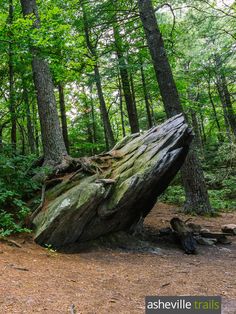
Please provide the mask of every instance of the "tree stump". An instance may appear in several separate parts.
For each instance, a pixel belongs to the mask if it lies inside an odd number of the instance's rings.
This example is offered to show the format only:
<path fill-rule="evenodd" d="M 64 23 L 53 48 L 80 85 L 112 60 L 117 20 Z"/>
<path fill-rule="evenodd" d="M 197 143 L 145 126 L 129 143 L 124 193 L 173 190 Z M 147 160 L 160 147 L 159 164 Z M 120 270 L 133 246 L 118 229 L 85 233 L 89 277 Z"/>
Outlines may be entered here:
<path fill-rule="evenodd" d="M 56 248 L 77 242 L 81 243 L 92 240 L 110 233 L 134 230 L 135 226 L 151 211 L 159 195 L 163 193 L 182 165 L 188 152 L 193 135 L 185 122 L 184 117 L 180 114 L 168 120 L 161 125 L 152 128 L 143 134 L 134 134 L 126 137 L 109 152 L 84 159 L 89 167 L 94 169 L 93 174 L 85 168 L 69 175 L 65 175 L 60 183 L 46 191 L 44 207 L 36 216 L 33 221 L 35 228 L 35 241 L 40 244 L 50 244 Z"/>

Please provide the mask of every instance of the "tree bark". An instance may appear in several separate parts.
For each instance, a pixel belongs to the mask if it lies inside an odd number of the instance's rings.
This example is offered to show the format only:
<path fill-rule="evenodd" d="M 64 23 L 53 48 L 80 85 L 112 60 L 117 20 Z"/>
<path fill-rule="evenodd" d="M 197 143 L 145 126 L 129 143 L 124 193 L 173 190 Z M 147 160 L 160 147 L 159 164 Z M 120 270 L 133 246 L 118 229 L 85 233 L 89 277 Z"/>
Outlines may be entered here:
<path fill-rule="evenodd" d="M 22 142 L 21 149 L 21 155 L 25 155 L 26 151 L 26 150 L 25 147 L 26 149 L 25 141 L 26 143 L 25 138 L 25 131 L 23 125 L 21 125 L 18 121 L 18 124 L 21 136 L 21 144 Z"/>
<path fill-rule="evenodd" d="M 39 144 L 40 137 L 38 129 L 38 113 L 36 109 L 37 106 L 35 102 L 33 100 L 32 107 L 32 119 L 33 117 L 32 121 L 35 135 L 35 151 L 37 156 L 42 155 L 42 153 L 40 151 L 40 142 Z"/>
<path fill-rule="evenodd" d="M 146 82 L 143 66 L 143 64 L 141 60 L 140 62 L 140 67 L 142 83 L 144 96 L 145 102 L 146 112 L 147 114 L 148 128 L 151 128 L 153 124 L 152 121 L 151 113 L 150 109 L 150 105 L 149 100 L 147 87 Z"/>
<path fill-rule="evenodd" d="M 175 232 L 179 239 L 182 247 L 186 254 L 195 254 L 196 252 L 196 245 L 197 243 L 195 239 L 194 238 L 193 233 L 190 227 L 187 226 L 183 221 L 178 218 L 174 217 L 176 218 L 172 218 L 170 222 L 172 228 Z"/>
<path fill-rule="evenodd" d="M 92 124 L 93 136 L 93 144 L 96 144 L 97 140 L 97 135 L 96 124 L 95 111 L 93 98 L 92 93 L 93 89 L 91 84 L 90 89 L 90 93 L 91 109 Z M 96 149 L 94 147 L 94 153 L 96 153 Z"/>
<path fill-rule="evenodd" d="M 91 105 L 86 93 L 84 86 L 82 86 L 82 92 L 84 96 L 84 100 L 85 114 L 84 114 L 86 118 L 85 118 L 87 129 L 87 136 L 88 136 L 87 140 L 90 144 L 91 143 L 95 144 L 94 137 L 94 123 L 93 119 L 94 114 L 93 109 L 94 111 L 93 104 Z M 90 151 L 91 154 L 94 154 L 94 148 L 92 147 Z"/>
<path fill-rule="evenodd" d="M 32 56 L 32 64 L 34 83 L 37 95 L 38 110 L 39 114 L 41 129 L 42 141 L 44 153 L 44 164 L 54 167 L 55 166 L 64 163 L 68 156 L 63 138 L 62 132 L 60 126 L 55 97 L 54 92 L 54 87 L 52 77 L 49 66 L 46 60 L 43 59 L 38 50 L 31 46 Z M 40 23 L 37 6 L 35 0 L 21 0 L 21 4 L 24 16 L 34 16 L 34 28 L 40 28 Z"/>
<path fill-rule="evenodd" d="M 90 32 L 87 17 L 85 6 L 83 2 L 81 0 L 82 6 L 83 15 L 84 29 L 87 46 L 92 56 L 95 60 L 94 69 L 94 75 L 96 84 L 98 99 L 99 99 L 101 115 L 104 127 L 105 138 L 109 148 L 111 148 L 114 146 L 115 142 L 113 133 L 105 101 L 102 87 L 101 78 L 99 68 L 97 61 L 97 56 L 96 49 L 92 43 L 90 37 Z"/>
<path fill-rule="evenodd" d="M 32 118 L 31 113 L 29 100 L 27 86 L 26 88 L 26 83 L 24 77 L 22 77 L 23 92 L 23 96 L 24 102 L 26 106 L 26 110 L 27 126 L 27 133 L 28 143 L 30 150 L 30 151 L 33 155 L 35 152 L 35 145 L 34 130 L 32 122 Z"/>
<path fill-rule="evenodd" d="M 139 131 L 139 126 L 137 114 L 137 109 L 136 109 L 133 97 L 129 80 L 129 76 L 127 68 L 127 64 L 125 59 L 124 57 L 122 43 L 121 38 L 119 33 L 119 29 L 116 20 L 113 24 L 113 28 L 115 43 L 117 56 L 118 58 L 120 74 L 126 105 L 130 127 L 131 129 L 131 133 L 138 133 Z"/>
<path fill-rule="evenodd" d="M 146 38 L 150 52 L 153 62 L 154 69 L 156 74 L 157 81 L 160 88 L 160 91 L 166 112 L 168 117 L 178 114 L 183 111 L 180 101 L 178 93 L 174 80 L 172 72 L 165 49 L 164 44 L 163 38 L 156 20 L 154 10 L 152 5 L 151 0 L 138 0 L 139 6 L 140 15 L 146 36 Z"/>
<path fill-rule="evenodd" d="M 59 96 L 60 112 L 61 119 L 62 131 L 63 137 L 68 154 L 69 154 L 69 142 L 68 131 L 67 120 L 66 113 L 65 102 L 64 91 L 64 87 L 62 83 L 60 82 L 58 85 Z"/>
<path fill-rule="evenodd" d="M 4 129 L 10 121 L 6 121 L 0 125 L 0 150 L 2 150 L 3 146 L 3 131 Z"/>
<path fill-rule="evenodd" d="M 125 126 L 124 117 L 123 104 L 123 100 L 122 89 L 121 82 L 119 74 L 118 75 L 119 92 L 119 102 L 120 116 L 121 118 L 122 132 L 124 138 L 126 135 Z"/>
<path fill-rule="evenodd" d="M 222 72 L 220 76 L 218 79 L 217 83 L 217 87 L 220 98 L 222 105 L 225 117 L 225 119 L 230 127 L 232 133 L 236 138 L 236 119 L 234 111 L 232 106 L 231 97 L 228 88 L 226 79 L 224 74 Z"/>
<path fill-rule="evenodd" d="M 132 96 L 134 106 L 135 112 L 135 114 L 138 120 L 137 104 L 136 101 L 135 87 L 134 84 L 133 74 L 131 69 L 129 72 L 130 84 Z M 127 61 L 129 62 L 128 59 Z"/>
<path fill-rule="evenodd" d="M 211 84 L 210 79 L 209 77 L 208 84 L 208 94 L 209 98 L 212 108 L 214 117 L 218 131 L 218 135 L 217 135 L 219 142 L 222 142 L 223 141 L 222 132 L 220 124 L 217 113 L 215 104 L 213 100 L 211 89 Z"/>
<path fill-rule="evenodd" d="M 14 56 L 12 40 L 12 33 L 10 29 L 9 33 L 9 37 L 10 39 L 9 44 L 9 48 L 8 52 L 9 58 L 8 65 L 9 63 L 9 105 L 11 120 L 11 142 L 13 150 L 16 150 L 17 135 L 16 130 L 17 132 L 17 124 L 16 113 L 15 102 L 14 81 L 14 67 L 13 58 Z M 13 19 L 14 9 L 13 4 L 13 0 L 9 0 L 9 11 L 8 22 L 10 28 L 14 20 Z"/>
<path fill-rule="evenodd" d="M 153 63 L 154 69 L 167 116 L 170 117 L 183 111 L 178 93 L 171 69 L 165 49 L 163 39 L 157 23 L 153 6 L 151 0 L 139 0 L 138 2 L 141 20 L 142 22 Z M 194 212 L 200 214 L 212 212 L 208 196 L 208 194 L 203 172 L 200 162 L 195 153 L 195 148 L 192 144 L 192 149 L 189 153 L 183 166 L 181 171 L 186 198 L 185 205 L 185 212 Z"/>
<path fill-rule="evenodd" d="M 111 148 L 114 146 L 115 142 L 113 133 L 111 125 L 109 118 L 108 112 L 106 106 L 101 83 L 101 79 L 99 69 L 97 63 L 94 68 L 94 71 L 96 82 L 97 91 L 100 105 L 101 114 L 104 125 L 105 132 L 108 143 L 108 147 Z"/>
<path fill-rule="evenodd" d="M 203 147 L 207 140 L 205 129 L 204 122 L 204 120 L 201 108 L 199 108 L 200 114 L 199 112 L 200 121 L 200 123 L 198 118 L 197 120 L 198 125 L 199 127 L 199 131 L 201 132 L 199 132 L 202 144 L 202 148 Z"/>
<path fill-rule="evenodd" d="M 195 136 L 195 140 L 196 146 L 201 155 L 204 156 L 204 152 L 202 139 L 200 131 L 199 123 L 197 117 L 197 113 L 192 108 L 191 111 L 190 110 L 192 125 L 194 130 Z"/>
<path fill-rule="evenodd" d="M 0 129 L 0 152 L 2 150 L 3 146 L 3 129 L 4 129 L 1 124 Z"/>

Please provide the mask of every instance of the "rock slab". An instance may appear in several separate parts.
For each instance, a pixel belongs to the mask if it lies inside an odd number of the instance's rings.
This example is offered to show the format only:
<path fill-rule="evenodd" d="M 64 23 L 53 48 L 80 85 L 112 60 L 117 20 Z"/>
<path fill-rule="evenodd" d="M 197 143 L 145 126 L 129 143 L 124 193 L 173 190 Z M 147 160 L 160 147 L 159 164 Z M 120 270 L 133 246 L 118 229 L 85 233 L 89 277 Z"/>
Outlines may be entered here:
<path fill-rule="evenodd" d="M 136 134 L 126 137 L 107 153 L 87 158 L 92 165 L 100 170 L 93 174 L 84 171 L 65 177 L 61 183 L 47 191 L 45 205 L 35 218 L 33 222 L 35 226 L 35 241 L 41 245 L 50 244 L 54 247 L 59 248 L 75 242 L 80 243 L 96 239 L 100 236 L 119 231 L 128 231 L 133 229 L 152 209 L 159 195 L 163 193 L 182 165 L 188 152 L 193 135 L 185 121 L 183 115 L 177 115 L 159 126 L 154 127 L 143 134 Z"/>

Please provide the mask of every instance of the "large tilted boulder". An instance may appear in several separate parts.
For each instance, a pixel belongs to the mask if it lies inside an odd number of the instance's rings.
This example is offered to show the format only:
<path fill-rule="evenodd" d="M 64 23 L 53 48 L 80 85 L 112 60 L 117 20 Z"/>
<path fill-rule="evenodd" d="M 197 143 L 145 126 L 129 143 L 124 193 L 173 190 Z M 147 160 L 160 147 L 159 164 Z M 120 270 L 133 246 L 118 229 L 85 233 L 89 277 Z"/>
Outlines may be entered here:
<path fill-rule="evenodd" d="M 183 163 L 189 148 L 192 137 L 191 131 L 186 124 L 181 114 L 170 119 L 160 126 L 154 127 L 143 134 L 136 134 L 126 137 L 113 148 L 110 152 L 89 158 L 90 164 L 99 171 L 95 174 L 88 173 L 85 169 L 75 174 L 66 175 L 61 183 L 47 191 L 45 206 L 33 221 L 35 228 L 35 241 L 40 244 L 50 244 L 56 247 L 61 247 L 71 243 L 82 242 L 95 239 L 102 235 L 121 230 L 129 230 L 150 212 L 158 197 L 167 187 Z"/>

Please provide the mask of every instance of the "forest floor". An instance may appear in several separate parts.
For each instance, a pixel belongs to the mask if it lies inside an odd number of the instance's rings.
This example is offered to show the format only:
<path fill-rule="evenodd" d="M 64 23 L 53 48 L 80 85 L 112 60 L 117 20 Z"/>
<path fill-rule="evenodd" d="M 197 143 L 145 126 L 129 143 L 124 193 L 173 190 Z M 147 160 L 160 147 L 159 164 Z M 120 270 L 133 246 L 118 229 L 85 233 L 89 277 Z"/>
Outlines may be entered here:
<path fill-rule="evenodd" d="M 50 251 L 35 244 L 31 237 L 20 236 L 12 238 L 20 244 L 21 248 L 10 246 L 5 243 L 0 243 L 0 314 L 27 313 L 46 313 L 50 314 L 59 313 L 144 313 L 144 297 L 148 295 L 222 295 L 225 305 L 223 313 L 236 314 L 236 236 L 231 238 L 233 242 L 229 245 L 219 245 L 210 247 L 199 246 L 198 255 L 186 255 L 176 246 L 163 243 L 159 245 L 160 249 L 159 253 L 155 254 L 106 249 L 98 249 L 77 254 L 64 254 Z M 157 204 L 146 220 L 146 227 L 153 228 L 168 227 L 170 219 L 174 216 L 188 218 L 178 212 L 174 206 L 162 204 Z M 236 212 L 232 213 L 222 213 L 220 217 L 212 218 L 205 218 L 193 217 L 192 222 L 199 223 L 212 231 L 219 230 L 222 224 L 229 223 L 236 223 Z"/>

